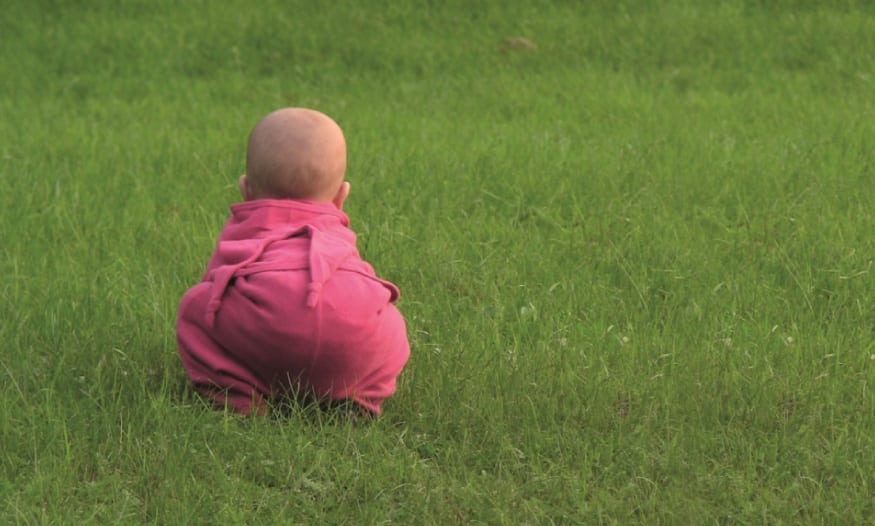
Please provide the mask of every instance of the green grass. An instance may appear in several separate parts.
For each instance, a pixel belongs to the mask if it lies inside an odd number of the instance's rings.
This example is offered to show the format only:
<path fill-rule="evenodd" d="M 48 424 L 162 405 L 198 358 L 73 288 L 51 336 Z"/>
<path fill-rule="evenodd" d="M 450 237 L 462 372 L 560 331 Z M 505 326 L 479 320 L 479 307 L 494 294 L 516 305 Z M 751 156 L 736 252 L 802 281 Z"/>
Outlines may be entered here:
<path fill-rule="evenodd" d="M 506 2 L 380 3 L 230 2 L 15 2 L 0 9 L 0 403 L 0 523 L 312 524 L 863 523 L 875 521 L 875 213 L 875 12 L 868 2 Z M 382 418 L 365 426 L 300 407 L 288 418 L 247 419 L 212 411 L 188 391 L 174 345 L 177 300 L 200 276 L 236 192 L 247 132 L 259 117 L 285 104 L 313 106 L 335 117 L 347 132 L 353 193 L 347 206 L 364 255 L 384 277 L 400 285 L 413 355 Z M 506 49 L 506 37 L 529 37 L 536 50 Z"/>

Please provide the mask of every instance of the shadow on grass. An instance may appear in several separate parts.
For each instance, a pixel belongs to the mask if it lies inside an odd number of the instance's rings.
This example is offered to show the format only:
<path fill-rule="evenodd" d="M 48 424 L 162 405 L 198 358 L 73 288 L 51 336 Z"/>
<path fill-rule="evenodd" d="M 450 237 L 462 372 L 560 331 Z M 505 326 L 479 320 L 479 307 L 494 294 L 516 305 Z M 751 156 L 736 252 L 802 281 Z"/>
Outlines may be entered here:
<path fill-rule="evenodd" d="M 235 412 L 230 406 L 222 404 L 198 391 L 185 376 L 180 376 L 175 378 L 171 387 L 171 403 L 180 408 L 189 408 L 196 407 L 202 410 L 224 412 L 246 418 L 262 418 L 279 423 L 286 423 L 292 420 L 319 427 L 335 424 L 349 424 L 362 425 L 376 420 L 377 416 L 351 400 L 325 400 L 309 395 L 301 394 L 279 397 L 267 401 L 265 414 L 252 413 L 248 415 Z"/>

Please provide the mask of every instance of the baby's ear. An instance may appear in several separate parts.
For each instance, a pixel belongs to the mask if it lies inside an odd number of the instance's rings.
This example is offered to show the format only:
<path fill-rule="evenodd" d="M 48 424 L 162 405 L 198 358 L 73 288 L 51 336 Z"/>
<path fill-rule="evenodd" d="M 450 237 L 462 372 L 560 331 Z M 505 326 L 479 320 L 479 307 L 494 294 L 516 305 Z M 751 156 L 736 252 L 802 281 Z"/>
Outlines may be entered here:
<path fill-rule="evenodd" d="M 252 194 L 248 179 L 245 173 L 239 177 L 238 182 L 239 190 L 242 197 L 244 201 L 248 201 L 252 199 Z"/>
<path fill-rule="evenodd" d="M 342 210 L 343 205 L 349 194 L 350 190 L 350 182 L 343 181 L 341 185 L 332 201 L 339 210 Z"/>

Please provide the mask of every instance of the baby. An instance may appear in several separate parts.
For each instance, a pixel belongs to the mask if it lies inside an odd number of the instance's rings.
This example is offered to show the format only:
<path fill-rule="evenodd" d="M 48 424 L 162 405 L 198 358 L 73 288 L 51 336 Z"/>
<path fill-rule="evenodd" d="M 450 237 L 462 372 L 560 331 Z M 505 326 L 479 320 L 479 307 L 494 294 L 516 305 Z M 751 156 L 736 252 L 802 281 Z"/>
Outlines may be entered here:
<path fill-rule="evenodd" d="M 201 393 L 238 412 L 265 414 L 267 400 L 314 399 L 321 402 L 352 401 L 367 413 L 380 414 L 382 402 L 395 392 L 397 379 L 410 354 L 404 319 L 393 303 L 400 297 L 398 287 L 377 277 L 372 267 L 361 259 L 356 247 L 356 237 L 342 208 L 351 188 L 344 180 L 346 165 L 346 143 L 341 129 L 332 119 L 317 111 L 300 108 L 284 108 L 269 114 L 256 125 L 249 137 L 245 174 L 240 177 L 239 186 L 244 202 L 231 206 L 231 217 L 224 226 L 202 281 L 186 292 L 178 309 L 177 336 L 181 359 L 191 381 Z"/>

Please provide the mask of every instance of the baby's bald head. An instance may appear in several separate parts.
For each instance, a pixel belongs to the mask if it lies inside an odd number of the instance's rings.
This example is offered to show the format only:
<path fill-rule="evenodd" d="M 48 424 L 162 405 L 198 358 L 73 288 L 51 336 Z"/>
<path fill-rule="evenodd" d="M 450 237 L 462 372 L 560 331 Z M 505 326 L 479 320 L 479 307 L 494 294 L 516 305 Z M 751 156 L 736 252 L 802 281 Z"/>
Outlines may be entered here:
<path fill-rule="evenodd" d="M 346 167 L 346 143 L 341 129 L 331 118 L 317 111 L 303 108 L 284 108 L 269 114 L 256 125 L 249 136 L 246 165 L 246 174 L 241 179 L 241 188 L 246 199 L 272 198 L 279 199 L 285 198 L 327 201 L 335 199 L 342 186 Z"/>

